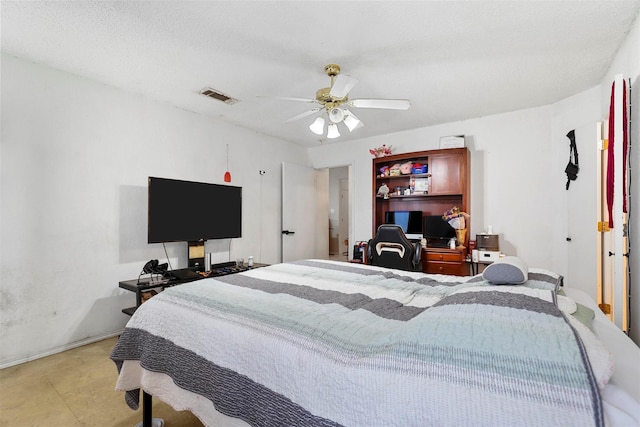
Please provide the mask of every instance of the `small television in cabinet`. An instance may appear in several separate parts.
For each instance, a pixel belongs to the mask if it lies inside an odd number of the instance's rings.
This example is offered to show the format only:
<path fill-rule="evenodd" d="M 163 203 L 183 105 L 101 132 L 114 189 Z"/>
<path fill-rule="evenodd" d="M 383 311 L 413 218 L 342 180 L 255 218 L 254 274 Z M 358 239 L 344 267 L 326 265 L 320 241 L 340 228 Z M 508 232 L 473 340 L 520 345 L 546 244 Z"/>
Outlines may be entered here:
<path fill-rule="evenodd" d="M 420 240 L 423 238 L 422 219 L 422 211 L 387 211 L 385 214 L 385 224 L 395 224 L 401 226 L 406 236 L 410 240 Z"/>
<path fill-rule="evenodd" d="M 182 241 L 191 242 L 213 239 L 234 238 L 242 237 L 242 187 L 231 186 L 154 177 L 148 177 L 148 243 L 178 242 Z"/>
<path fill-rule="evenodd" d="M 456 233 L 454 228 L 445 220 L 439 215 L 426 215 L 424 218 L 424 223 L 423 230 L 424 236 L 427 241 L 427 246 L 436 247 L 447 247 L 448 243 L 451 238 L 456 238 Z"/>

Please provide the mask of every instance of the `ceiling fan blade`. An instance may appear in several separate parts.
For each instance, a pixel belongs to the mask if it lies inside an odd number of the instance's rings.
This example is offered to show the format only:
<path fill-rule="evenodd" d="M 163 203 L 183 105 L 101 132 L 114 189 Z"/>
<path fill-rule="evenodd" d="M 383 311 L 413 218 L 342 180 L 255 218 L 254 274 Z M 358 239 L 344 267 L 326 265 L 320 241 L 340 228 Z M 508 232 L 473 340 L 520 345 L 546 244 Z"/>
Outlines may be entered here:
<path fill-rule="evenodd" d="M 283 123 L 287 123 L 295 121 L 304 118 L 313 114 L 317 112 L 323 108 L 324 107 L 320 107 L 302 113 L 288 119 L 283 122 Z"/>
<path fill-rule="evenodd" d="M 335 98 L 344 98 L 358 82 L 358 79 L 345 75 L 338 75 L 336 78 L 330 91 L 330 95 Z"/>
<path fill-rule="evenodd" d="M 262 98 L 266 98 L 282 100 L 289 101 L 303 102 L 310 103 L 317 103 L 317 100 L 313 99 L 301 98 L 292 97 L 274 96 L 269 96 L 257 95 L 257 97 Z"/>
<path fill-rule="evenodd" d="M 385 109 L 406 110 L 410 108 L 411 104 L 409 100 L 403 99 L 358 99 L 354 100 L 350 100 L 347 104 L 354 107 L 359 108 L 372 108 Z"/>

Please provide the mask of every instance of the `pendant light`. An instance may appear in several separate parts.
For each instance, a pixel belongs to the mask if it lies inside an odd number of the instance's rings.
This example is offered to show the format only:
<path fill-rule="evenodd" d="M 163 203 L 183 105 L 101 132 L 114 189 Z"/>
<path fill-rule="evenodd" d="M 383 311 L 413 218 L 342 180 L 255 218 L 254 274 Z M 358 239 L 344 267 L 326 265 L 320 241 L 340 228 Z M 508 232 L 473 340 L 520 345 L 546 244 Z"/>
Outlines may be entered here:
<path fill-rule="evenodd" d="M 226 148 L 226 155 L 227 165 L 227 169 L 224 175 L 224 181 L 227 182 L 231 182 L 231 175 L 229 171 L 229 146 L 227 143 Z"/>

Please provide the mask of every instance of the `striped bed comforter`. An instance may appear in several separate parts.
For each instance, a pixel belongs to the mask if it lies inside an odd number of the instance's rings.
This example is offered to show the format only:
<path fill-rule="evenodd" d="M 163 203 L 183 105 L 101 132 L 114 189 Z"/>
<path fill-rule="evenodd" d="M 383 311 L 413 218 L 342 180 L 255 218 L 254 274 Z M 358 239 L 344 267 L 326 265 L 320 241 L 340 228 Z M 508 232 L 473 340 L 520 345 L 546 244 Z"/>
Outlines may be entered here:
<path fill-rule="evenodd" d="M 129 406 L 136 408 L 137 391 L 130 384 L 147 389 L 142 378 L 121 378 L 137 371 L 168 375 L 176 386 L 206 401 L 186 406 L 206 423 L 208 409 L 254 426 L 399 426 L 520 425 L 586 426 L 603 424 L 600 396 L 583 344 L 556 305 L 556 293 L 560 277 L 542 270 L 530 271 L 528 283 L 517 286 L 492 286 L 479 276 L 468 278 L 422 274 L 361 265 L 317 260 L 308 260 L 275 265 L 231 275 L 197 281 L 169 288 L 142 305 L 129 321 L 111 356 L 121 372 L 117 388 L 127 390 Z M 139 362 L 141 370 L 121 370 L 123 363 Z"/>

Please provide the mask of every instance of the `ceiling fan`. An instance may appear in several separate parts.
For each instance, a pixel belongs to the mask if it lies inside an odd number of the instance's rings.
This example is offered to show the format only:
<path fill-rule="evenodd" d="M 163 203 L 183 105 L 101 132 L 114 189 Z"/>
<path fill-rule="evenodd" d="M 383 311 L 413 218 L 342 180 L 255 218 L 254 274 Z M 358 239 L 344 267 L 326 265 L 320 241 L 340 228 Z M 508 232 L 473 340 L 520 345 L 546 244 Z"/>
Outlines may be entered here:
<path fill-rule="evenodd" d="M 326 136 L 330 139 L 339 137 L 338 124 L 343 123 L 351 132 L 364 125 L 348 108 L 362 108 L 406 110 L 411 106 L 410 101 L 405 99 L 349 99 L 348 95 L 358 82 L 356 78 L 340 74 L 340 66 L 336 64 L 329 64 L 324 67 L 325 72 L 331 79 L 330 87 L 321 88 L 316 93 L 315 99 L 309 99 L 286 97 L 277 97 L 279 99 L 319 104 L 316 108 L 297 115 L 285 121 L 286 123 L 298 120 L 320 112 L 320 114 L 308 128 L 317 135 L 325 135 L 325 117 L 329 120 L 326 129 Z"/>

